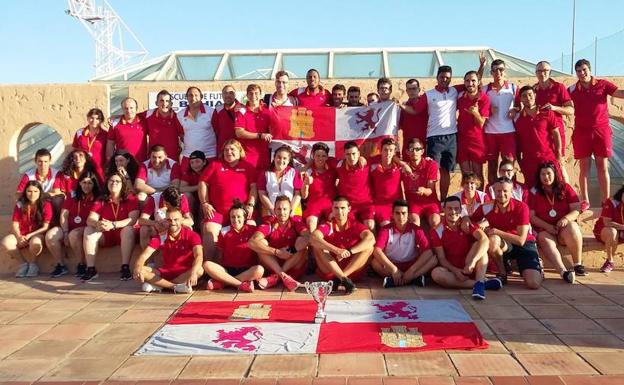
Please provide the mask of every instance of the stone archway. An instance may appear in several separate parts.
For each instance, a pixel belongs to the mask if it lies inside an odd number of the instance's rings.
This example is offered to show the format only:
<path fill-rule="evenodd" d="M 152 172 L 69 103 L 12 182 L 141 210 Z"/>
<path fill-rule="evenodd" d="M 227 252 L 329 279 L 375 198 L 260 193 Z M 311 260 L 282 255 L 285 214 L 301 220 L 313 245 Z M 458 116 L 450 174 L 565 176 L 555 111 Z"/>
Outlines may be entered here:
<path fill-rule="evenodd" d="M 26 171 L 34 167 L 33 160 L 35 152 L 39 149 L 44 148 L 48 149 L 52 155 L 52 165 L 57 168 L 62 164 L 64 156 L 65 145 L 61 136 L 55 128 L 47 124 L 39 122 L 34 122 L 28 124 L 21 130 L 13 147 L 17 161 L 17 170 L 20 175 Z"/>

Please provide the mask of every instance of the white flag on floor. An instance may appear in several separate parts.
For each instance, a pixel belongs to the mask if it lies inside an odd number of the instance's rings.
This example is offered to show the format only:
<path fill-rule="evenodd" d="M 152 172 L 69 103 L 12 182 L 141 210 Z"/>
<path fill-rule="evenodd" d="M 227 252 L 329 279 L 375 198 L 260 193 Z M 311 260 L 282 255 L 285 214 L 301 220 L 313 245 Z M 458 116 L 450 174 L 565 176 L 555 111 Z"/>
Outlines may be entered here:
<path fill-rule="evenodd" d="M 453 300 L 346 300 L 344 301 L 330 301 L 326 302 L 327 322 L 347 322 L 351 323 L 382 322 L 471 322 L 471 319 L 458 302 Z"/>

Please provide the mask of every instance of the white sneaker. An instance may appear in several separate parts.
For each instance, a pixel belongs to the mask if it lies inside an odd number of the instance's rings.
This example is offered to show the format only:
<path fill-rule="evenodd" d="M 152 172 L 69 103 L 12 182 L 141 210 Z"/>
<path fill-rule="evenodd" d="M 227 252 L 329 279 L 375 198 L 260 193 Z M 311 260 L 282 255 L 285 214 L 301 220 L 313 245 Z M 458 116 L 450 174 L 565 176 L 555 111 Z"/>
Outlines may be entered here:
<path fill-rule="evenodd" d="M 147 282 L 144 282 L 142 285 L 142 291 L 147 293 L 154 292 L 161 292 L 162 290 L 160 287 L 156 286 L 153 285 Z"/>
<path fill-rule="evenodd" d="M 193 291 L 191 287 L 184 283 L 179 283 L 174 286 L 174 293 L 188 294 L 193 292 L 191 291 Z"/>
<path fill-rule="evenodd" d="M 16 278 L 22 278 L 26 277 L 26 275 L 29 269 L 29 263 L 22 263 L 19 267 L 15 275 Z"/>
<path fill-rule="evenodd" d="M 26 277 L 37 277 L 39 274 L 39 269 L 36 263 L 29 263 L 28 265 L 28 269 L 26 275 Z"/>

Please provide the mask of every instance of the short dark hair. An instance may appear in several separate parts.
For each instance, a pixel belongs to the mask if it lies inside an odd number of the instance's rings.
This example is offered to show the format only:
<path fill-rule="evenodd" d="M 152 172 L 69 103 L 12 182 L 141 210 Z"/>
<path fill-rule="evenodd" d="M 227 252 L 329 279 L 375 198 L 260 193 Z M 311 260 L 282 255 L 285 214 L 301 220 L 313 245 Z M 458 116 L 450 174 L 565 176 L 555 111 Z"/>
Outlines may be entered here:
<path fill-rule="evenodd" d="M 156 152 L 162 151 L 166 153 L 166 150 L 164 146 L 160 144 L 155 144 L 150 147 L 150 154 Z"/>
<path fill-rule="evenodd" d="M 316 151 L 320 150 L 324 151 L 327 154 L 329 154 L 329 147 L 326 143 L 320 142 L 316 142 L 312 147 L 312 156 Z"/>
<path fill-rule="evenodd" d="M 179 209 L 181 208 L 181 194 L 179 190 L 174 186 L 168 186 L 162 193 L 162 199 L 172 207 Z"/>
<path fill-rule="evenodd" d="M 342 91 L 346 94 L 346 87 L 342 84 L 337 84 L 332 87 L 332 92 L 341 90 Z"/>
<path fill-rule="evenodd" d="M 200 94 L 202 101 L 203 99 L 203 94 L 200 88 L 196 86 L 191 86 L 187 88 L 185 95 L 188 99 L 188 95 L 191 90 L 196 89 Z"/>
<path fill-rule="evenodd" d="M 381 143 L 381 147 L 388 145 L 395 145 L 397 144 L 395 139 L 391 137 L 386 137 L 388 138 L 384 138 Z"/>
<path fill-rule="evenodd" d="M 478 77 L 479 76 L 477 71 L 471 70 L 469 71 L 467 71 L 464 76 L 464 79 L 470 75 L 474 75 Z"/>
<path fill-rule="evenodd" d="M 497 66 L 501 65 L 506 66 L 504 60 L 500 59 L 496 59 L 494 60 L 493 60 L 490 67 L 491 69 L 495 67 L 493 66 Z"/>
<path fill-rule="evenodd" d="M 409 204 L 406 200 L 400 199 L 394 201 L 392 206 L 393 210 L 397 207 L 405 207 L 409 208 Z"/>
<path fill-rule="evenodd" d="M 171 99 L 171 95 L 170 92 L 164 89 L 159 92 L 158 93 L 156 99 L 159 100 L 157 99 L 161 96 L 169 96 Z"/>
<path fill-rule="evenodd" d="M 473 181 L 477 183 L 478 187 L 482 186 L 481 185 L 481 180 L 479 176 L 475 173 L 471 171 L 462 174 L 461 184 L 463 185 L 464 183 Z"/>
<path fill-rule="evenodd" d="M 42 156 L 46 156 L 50 157 L 50 159 L 52 158 L 51 153 L 47 148 L 40 148 L 42 149 L 38 149 L 35 154 L 35 159 L 36 159 Z"/>
<path fill-rule="evenodd" d="M 445 207 L 447 203 L 454 202 L 458 202 L 461 206 L 461 200 L 458 196 L 452 195 L 446 197 L 443 202 L 443 206 Z"/>
<path fill-rule="evenodd" d="M 343 148 L 345 151 L 349 149 L 354 148 L 354 147 L 359 149 L 359 148 L 358 144 L 354 141 L 349 141 L 345 143 Z"/>
<path fill-rule="evenodd" d="M 526 92 L 530 90 L 534 91 L 533 87 L 529 85 L 524 85 L 526 86 L 521 87 L 519 91 L 519 95 L 521 96 Z"/>
<path fill-rule="evenodd" d="M 452 74 L 452 67 L 448 65 L 442 65 L 441 67 L 440 65 L 437 71 L 437 75 L 436 76 L 440 75 L 441 73 L 448 72 Z"/>
<path fill-rule="evenodd" d="M 500 183 L 513 184 L 513 180 L 505 176 L 503 176 L 495 179 L 495 183 Z"/>
<path fill-rule="evenodd" d="M 613 196 L 613 200 L 618 201 L 616 202 L 621 202 L 622 198 L 622 195 L 624 195 L 624 185 L 622 185 L 615 193 Z"/>
<path fill-rule="evenodd" d="M 348 203 L 350 206 L 350 202 L 349 199 L 345 196 L 341 195 L 337 195 L 333 198 L 332 202 L 339 202 L 344 201 Z"/>
<path fill-rule="evenodd" d="M 242 201 L 237 198 L 233 200 L 233 203 L 231 207 L 229 208 L 228 213 L 228 217 L 233 210 L 239 210 L 237 209 L 243 210 L 245 217 L 247 217 L 248 213 L 246 206 Z"/>
<path fill-rule="evenodd" d="M 98 117 L 102 123 L 104 120 L 104 115 L 101 109 L 97 108 L 91 108 L 87 113 L 86 115 L 87 117 L 88 118 L 94 115 L 98 116 Z"/>
<path fill-rule="evenodd" d="M 284 70 L 279 70 L 275 75 L 275 79 L 276 79 L 282 76 L 286 76 L 289 77 L 288 72 Z"/>
<path fill-rule="evenodd" d="M 414 78 L 412 78 L 406 81 L 406 86 L 408 86 L 414 83 L 416 83 L 416 84 L 420 89 L 420 84 L 418 80 Z"/>
<path fill-rule="evenodd" d="M 361 93 L 360 87 L 356 86 L 350 86 L 347 91 L 347 94 L 355 92 L 360 93 Z"/>
<path fill-rule="evenodd" d="M 378 79 L 376 86 L 376 88 L 378 88 L 382 85 L 384 84 L 388 84 L 390 87 L 390 91 L 392 91 L 392 83 L 390 79 L 386 77 L 382 77 Z"/>
<path fill-rule="evenodd" d="M 312 72 L 316 72 L 317 75 L 320 79 L 320 74 L 318 70 L 314 68 L 310 68 L 306 73 L 306 78 L 308 74 Z"/>
<path fill-rule="evenodd" d="M 291 203 L 291 201 L 289 197 L 285 195 L 280 195 L 275 198 L 275 204 L 278 204 L 276 203 L 282 201 L 286 201 L 290 203 Z"/>
<path fill-rule="evenodd" d="M 579 59 L 575 64 L 575 70 L 582 66 L 583 65 L 587 65 L 587 66 L 591 71 L 591 64 L 589 60 L 585 59 Z"/>

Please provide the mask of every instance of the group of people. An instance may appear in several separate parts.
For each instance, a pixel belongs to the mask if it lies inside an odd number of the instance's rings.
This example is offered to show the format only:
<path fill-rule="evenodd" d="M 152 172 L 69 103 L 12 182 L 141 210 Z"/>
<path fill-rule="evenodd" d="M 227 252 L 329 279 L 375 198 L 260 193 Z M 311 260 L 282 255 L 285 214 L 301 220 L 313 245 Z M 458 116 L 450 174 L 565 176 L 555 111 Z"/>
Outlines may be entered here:
<path fill-rule="evenodd" d="M 383 286 L 424 285 L 428 277 L 443 287 L 472 288 L 474 299 L 485 299 L 485 289 L 498 290 L 505 284 L 514 259 L 527 288 L 538 289 L 543 278 L 540 254 L 552 263 L 566 282 L 573 283 L 576 275 L 586 275 L 582 262 L 582 237 L 576 218 L 588 207 L 587 170 L 592 155 L 596 160 L 604 207 L 594 233 L 604 243 L 607 256 L 602 272 L 613 269 L 613 252 L 624 239 L 623 188 L 610 199 L 607 162 L 612 150 L 606 96 L 624 97 L 624 92 L 608 81 L 592 77 L 588 60 L 576 62 L 578 82 L 568 88 L 550 78 L 550 64 L 541 61 L 536 68 L 537 84 L 518 88 L 505 78 L 505 62 L 496 59 L 491 65 L 492 83 L 480 85 L 486 59 L 482 56 L 478 70 L 465 73 L 463 85 L 451 86 L 452 70 L 448 65 L 439 67 L 436 87 L 421 94 L 418 80 L 412 78 L 405 83 L 409 99 L 402 104 L 392 97 L 392 81 L 382 77 L 377 83 L 377 93 L 367 95 L 368 104 L 394 101 L 401 108 L 400 127 L 403 135 L 382 139 L 378 157 L 364 158 L 357 142 L 346 142 L 342 159 L 333 158 L 327 143 L 316 142 L 306 163 L 295 165 L 293 151 L 286 144 L 271 151 L 270 110 L 281 106 L 326 107 L 344 108 L 362 105 L 359 88 L 335 85 L 330 93 L 320 83 L 319 72 L 311 68 L 306 75 L 307 86 L 288 92 L 288 72 L 276 72 L 275 93 L 264 95 L 257 84 L 247 86 L 247 104 L 239 103 L 232 85 L 222 89 L 223 103 L 214 109 L 205 105 L 199 87 L 187 88 L 188 106 L 174 112 L 169 91 L 158 92 L 156 108 L 139 113 L 137 101 L 127 97 L 122 103 L 123 115 L 109 119 L 107 130 L 102 110 L 94 108 L 87 113 L 87 125 L 76 132 L 72 148 L 59 171 L 51 167 L 51 152 L 42 148 L 35 153 L 35 169 L 24 174 L 17 188 L 12 230 L 0 243 L 9 254 L 21 261 L 16 277 L 38 276 L 37 257 L 46 246 L 57 261 L 52 277 L 67 275 L 66 256 L 68 249 L 80 259 L 76 275 L 86 282 L 97 278 L 96 261 L 99 247 L 121 246 L 121 280 L 137 279 L 147 292 L 165 289 L 188 293 L 207 275 L 206 289 L 217 290 L 230 286 L 249 292 L 281 284 L 295 291 L 303 274 L 313 265 L 318 276 L 351 293 L 368 267 L 383 278 Z M 580 159 L 580 198 L 570 185 L 564 167 L 565 143 L 563 116 L 575 114 L 572 142 L 575 158 Z M 461 191 L 449 195 L 450 175 L 458 161 L 462 172 Z M 558 245 L 566 245 L 572 257 L 572 269 L 565 266 Z M 157 250 L 162 254 L 162 265 L 157 268 L 147 262 Z M 130 262 L 137 238 L 142 250 L 131 269 Z M 516 181 L 516 161 L 526 183 Z M 483 164 L 488 163 L 488 174 L 485 178 Z"/>

